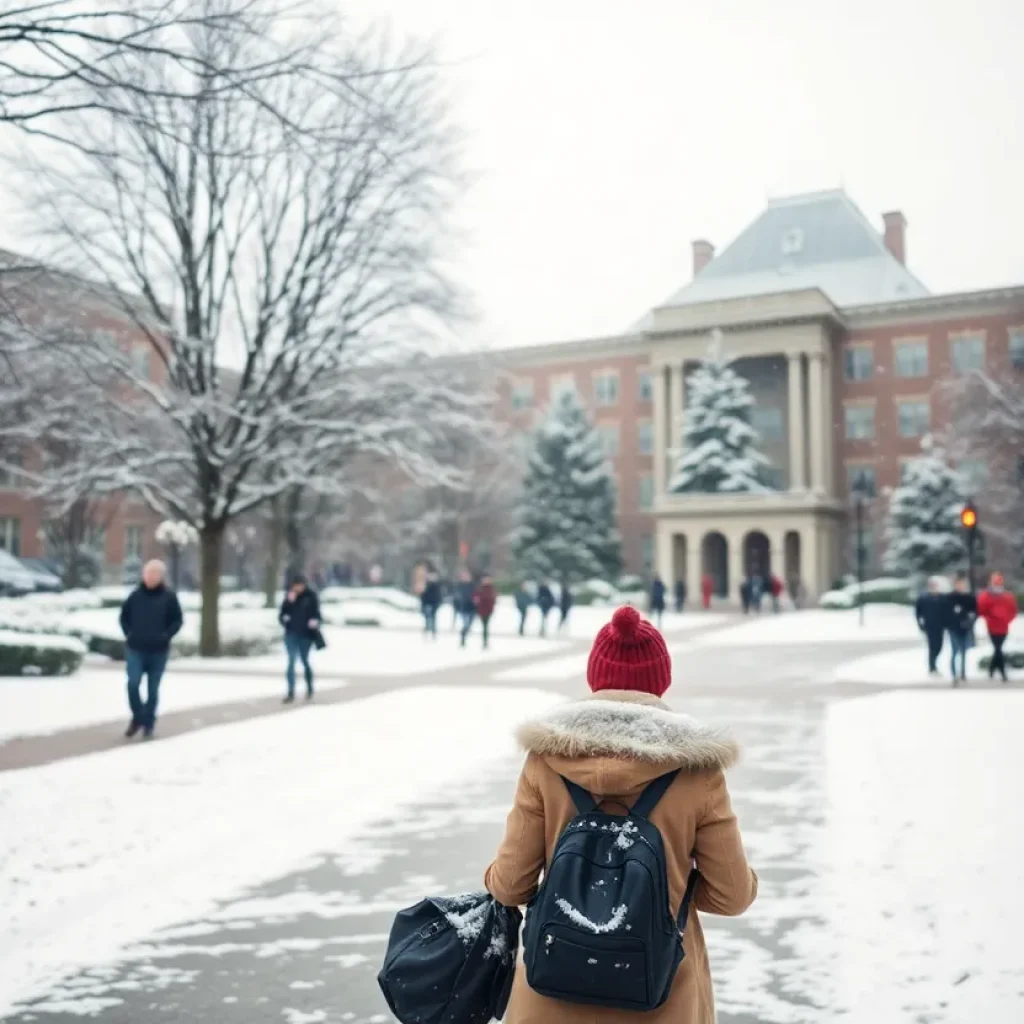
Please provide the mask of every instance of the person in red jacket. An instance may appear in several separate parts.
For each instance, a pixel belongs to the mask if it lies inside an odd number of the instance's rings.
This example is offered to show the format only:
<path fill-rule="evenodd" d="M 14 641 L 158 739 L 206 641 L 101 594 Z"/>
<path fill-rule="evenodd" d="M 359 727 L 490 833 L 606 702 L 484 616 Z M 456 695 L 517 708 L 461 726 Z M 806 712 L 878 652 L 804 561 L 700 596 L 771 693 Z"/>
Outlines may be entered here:
<path fill-rule="evenodd" d="M 993 648 L 993 653 L 989 668 L 989 677 L 993 678 L 998 669 L 1004 683 L 1008 681 L 1003 647 L 1011 624 L 1018 614 L 1018 608 L 1015 596 L 1005 589 L 1003 573 L 993 572 L 990 578 L 990 585 L 977 599 L 978 613 L 985 621 Z"/>
<path fill-rule="evenodd" d="M 773 607 L 773 611 L 777 614 L 780 610 L 780 600 L 783 590 L 783 584 L 781 580 L 774 572 L 770 577 L 770 589 Z"/>
<path fill-rule="evenodd" d="M 705 574 L 702 578 L 701 585 L 702 605 L 705 610 L 709 609 L 711 604 L 711 599 L 713 594 L 714 584 L 710 574 Z"/>
<path fill-rule="evenodd" d="M 497 598 L 492 579 L 489 575 L 484 575 L 473 597 L 475 610 L 482 623 L 483 643 L 484 650 L 489 646 L 489 624 L 494 612 Z"/>

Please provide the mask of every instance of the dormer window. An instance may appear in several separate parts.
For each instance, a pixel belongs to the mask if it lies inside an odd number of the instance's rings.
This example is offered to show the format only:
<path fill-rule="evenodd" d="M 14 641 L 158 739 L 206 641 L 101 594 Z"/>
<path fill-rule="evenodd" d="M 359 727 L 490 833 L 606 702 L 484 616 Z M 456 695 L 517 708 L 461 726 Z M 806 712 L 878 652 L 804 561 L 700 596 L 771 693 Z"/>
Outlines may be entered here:
<path fill-rule="evenodd" d="M 783 255 L 790 256 L 798 253 L 802 251 L 804 238 L 803 231 L 799 228 L 790 228 L 782 235 L 781 249 Z"/>

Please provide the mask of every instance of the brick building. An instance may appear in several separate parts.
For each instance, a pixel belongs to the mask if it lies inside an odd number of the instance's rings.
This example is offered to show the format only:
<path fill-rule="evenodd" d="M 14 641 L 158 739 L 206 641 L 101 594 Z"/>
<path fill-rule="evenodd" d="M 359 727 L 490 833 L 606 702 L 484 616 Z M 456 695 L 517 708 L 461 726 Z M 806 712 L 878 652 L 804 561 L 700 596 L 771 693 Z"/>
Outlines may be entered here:
<path fill-rule="evenodd" d="M 810 596 L 819 593 L 852 564 L 849 522 L 854 485 L 873 498 L 900 481 L 902 463 L 919 452 L 921 438 L 949 422 L 940 384 L 952 375 L 979 368 L 995 374 L 1024 372 L 1024 286 L 933 296 L 907 267 L 907 222 L 899 211 L 885 214 L 878 232 L 843 191 L 826 191 L 773 201 L 720 255 L 705 239 L 693 242 L 693 279 L 622 335 L 527 348 L 503 353 L 507 415 L 525 432 L 559 387 L 576 387 L 604 435 L 618 481 L 626 567 L 635 572 L 658 570 L 668 581 L 684 577 L 695 594 L 702 574 L 709 571 L 721 593 L 733 594 L 742 575 L 751 567 L 801 579 Z M 706 353 L 710 331 L 722 330 L 725 350 L 749 382 L 756 402 L 753 415 L 777 490 L 769 495 L 668 494 L 666 482 L 681 439 L 687 374 Z M 876 567 L 882 546 L 880 502 L 868 500 L 866 547 Z"/>

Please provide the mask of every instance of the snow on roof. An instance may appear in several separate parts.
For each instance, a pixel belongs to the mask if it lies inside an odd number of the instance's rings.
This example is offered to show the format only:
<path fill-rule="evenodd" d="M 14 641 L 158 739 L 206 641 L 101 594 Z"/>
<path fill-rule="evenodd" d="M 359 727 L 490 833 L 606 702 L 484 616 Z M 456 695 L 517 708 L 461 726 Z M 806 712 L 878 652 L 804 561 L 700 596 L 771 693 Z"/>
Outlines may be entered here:
<path fill-rule="evenodd" d="M 661 307 L 685 306 L 712 301 L 818 288 L 839 308 L 926 297 L 931 293 L 886 247 L 881 235 L 842 189 L 771 200 L 761 214 L 690 282 L 665 299 Z M 635 327 L 647 330 L 654 320 L 650 312 Z"/>

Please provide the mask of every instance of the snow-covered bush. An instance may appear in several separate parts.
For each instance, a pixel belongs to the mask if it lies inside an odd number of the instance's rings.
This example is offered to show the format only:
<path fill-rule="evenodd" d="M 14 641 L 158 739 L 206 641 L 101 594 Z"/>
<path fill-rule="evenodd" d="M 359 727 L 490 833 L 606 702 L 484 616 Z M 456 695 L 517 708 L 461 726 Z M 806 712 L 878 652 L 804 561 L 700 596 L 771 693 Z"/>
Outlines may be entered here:
<path fill-rule="evenodd" d="M 844 590 L 830 590 L 821 595 L 819 602 L 819 606 L 824 609 L 839 610 L 847 610 L 856 607 L 857 602 L 855 596 Z"/>
<path fill-rule="evenodd" d="M 820 607 L 828 609 L 847 609 L 869 604 L 894 604 L 907 605 L 912 603 L 916 595 L 909 581 L 895 577 L 885 577 L 866 581 L 862 585 L 855 582 L 831 590 L 822 595 L 819 601 Z"/>
<path fill-rule="evenodd" d="M 0 676 L 44 675 L 49 676 L 71 674 L 79 668 L 86 653 L 85 645 L 74 638 L 21 633 L 0 630 Z"/>
<path fill-rule="evenodd" d="M 350 587 L 334 586 L 325 588 L 319 595 L 322 604 L 336 604 L 348 601 L 377 602 L 399 611 L 420 612 L 420 599 L 404 591 L 391 587 Z"/>

